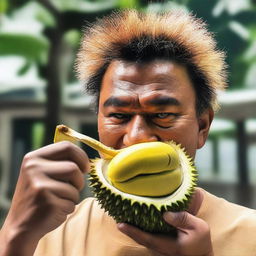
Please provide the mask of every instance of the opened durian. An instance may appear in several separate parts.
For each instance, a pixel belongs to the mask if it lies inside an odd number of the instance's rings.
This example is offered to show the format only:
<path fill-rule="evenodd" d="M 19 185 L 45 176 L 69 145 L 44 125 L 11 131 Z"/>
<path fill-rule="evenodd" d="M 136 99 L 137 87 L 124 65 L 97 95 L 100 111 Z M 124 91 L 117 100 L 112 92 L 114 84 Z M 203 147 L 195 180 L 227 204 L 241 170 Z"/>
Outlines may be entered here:
<path fill-rule="evenodd" d="M 162 216 L 164 211 L 181 211 L 186 209 L 196 184 L 196 171 L 192 160 L 181 146 L 173 142 L 148 142 L 136 144 L 120 150 L 115 150 L 85 135 L 79 133 L 63 125 L 56 126 L 54 142 L 66 140 L 73 142 L 82 142 L 100 152 L 102 158 L 92 159 L 90 176 L 89 181 L 94 193 L 100 204 L 117 222 L 125 222 L 136 226 L 145 231 L 159 233 L 165 233 L 172 232 L 174 229 L 163 220 Z"/>

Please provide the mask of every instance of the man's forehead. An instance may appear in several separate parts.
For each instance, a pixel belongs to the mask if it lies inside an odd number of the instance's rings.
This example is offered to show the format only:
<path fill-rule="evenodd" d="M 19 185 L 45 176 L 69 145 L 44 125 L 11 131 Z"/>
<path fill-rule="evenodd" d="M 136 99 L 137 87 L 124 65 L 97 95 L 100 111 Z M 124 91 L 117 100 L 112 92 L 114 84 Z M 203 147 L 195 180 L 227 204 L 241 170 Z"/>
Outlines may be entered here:
<path fill-rule="evenodd" d="M 120 61 L 114 61 L 108 68 L 103 78 L 100 93 L 100 104 L 105 107 L 111 106 L 117 106 L 122 107 L 130 105 L 134 106 L 139 104 L 146 105 L 155 105 L 160 106 L 169 105 L 179 105 L 183 98 L 182 94 L 189 94 L 190 101 L 194 94 L 194 90 L 186 68 L 181 65 L 164 61 L 151 62 L 147 64 L 136 63 Z"/>
<path fill-rule="evenodd" d="M 157 60 L 149 63 L 139 63 L 120 61 L 113 61 L 107 69 L 103 77 L 101 88 L 101 90 L 105 90 L 106 88 L 112 92 L 117 91 L 122 94 L 122 90 L 134 90 L 139 91 L 144 94 L 148 91 L 156 90 L 165 90 L 172 91 L 179 85 L 183 83 L 190 83 L 190 81 L 186 68 L 181 65 L 177 64 L 167 61 L 161 61 Z"/>

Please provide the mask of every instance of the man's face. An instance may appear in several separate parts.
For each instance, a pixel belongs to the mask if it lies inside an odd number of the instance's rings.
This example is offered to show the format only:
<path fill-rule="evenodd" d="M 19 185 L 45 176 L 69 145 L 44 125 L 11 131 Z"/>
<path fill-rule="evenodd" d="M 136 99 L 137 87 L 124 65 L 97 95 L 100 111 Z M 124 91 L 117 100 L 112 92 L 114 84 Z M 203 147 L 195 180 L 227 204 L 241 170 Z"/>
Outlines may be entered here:
<path fill-rule="evenodd" d="M 137 143 L 153 141 L 168 141 L 172 140 L 181 144 L 193 158 L 197 149 L 203 146 L 207 137 L 209 128 L 213 115 L 212 110 L 208 110 L 198 117 L 195 110 L 196 98 L 194 89 L 185 67 L 174 62 L 160 60 L 156 60 L 149 63 L 140 64 L 131 62 L 117 61 L 112 62 L 108 68 L 103 78 L 100 94 L 98 120 L 98 128 L 100 140 L 106 145 L 118 149 L 126 147 Z"/>

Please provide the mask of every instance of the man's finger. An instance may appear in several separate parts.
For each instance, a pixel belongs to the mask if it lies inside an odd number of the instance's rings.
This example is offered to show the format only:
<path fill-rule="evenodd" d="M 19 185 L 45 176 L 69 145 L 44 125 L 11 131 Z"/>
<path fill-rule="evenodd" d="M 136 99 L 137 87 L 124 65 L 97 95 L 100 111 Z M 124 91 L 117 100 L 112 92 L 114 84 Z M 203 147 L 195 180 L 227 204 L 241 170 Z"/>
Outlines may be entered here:
<path fill-rule="evenodd" d="M 80 191 L 84 186 L 84 179 L 85 181 L 84 175 L 80 172 L 79 168 L 74 162 L 68 161 L 49 161 L 45 160 L 45 174 L 54 179 L 61 181 L 67 182 L 71 184 L 75 187 Z"/>
<path fill-rule="evenodd" d="M 75 162 L 79 167 L 82 172 L 85 173 L 89 170 L 89 160 L 87 154 L 80 148 L 76 145 L 72 143 L 67 141 L 62 141 L 64 142 L 59 142 L 54 144 L 48 145 L 44 147 L 29 153 L 26 157 L 37 157 L 44 158 L 48 160 L 69 160 Z"/>
<path fill-rule="evenodd" d="M 198 212 L 200 208 L 204 198 L 204 194 L 205 192 L 200 188 L 196 188 L 191 199 L 188 210 L 187 211 L 193 215 L 196 215 Z"/>
<path fill-rule="evenodd" d="M 177 228 L 182 229 L 194 229 L 196 226 L 199 219 L 195 217 L 187 212 L 183 211 L 184 212 L 165 212 L 163 215 L 164 220 L 169 224 Z"/>
<path fill-rule="evenodd" d="M 37 179 L 35 183 L 41 183 L 38 181 L 38 177 L 40 180 L 44 178 L 44 175 L 52 179 L 65 182 L 73 185 L 76 189 L 80 191 L 84 186 L 84 183 L 85 179 L 83 174 L 76 163 L 75 162 L 67 161 L 52 161 L 44 159 L 38 159 L 36 163 L 37 164 L 31 164 L 30 170 L 31 169 L 33 168 L 33 172 L 29 172 L 32 174 L 30 174 L 33 179 Z"/>
<path fill-rule="evenodd" d="M 163 215 L 164 220 L 169 224 L 175 227 L 180 230 L 186 231 L 193 230 L 200 230 L 201 228 L 205 229 L 205 227 L 208 227 L 204 221 L 202 219 L 198 218 L 187 212 L 183 211 L 184 212 L 165 212 Z"/>
<path fill-rule="evenodd" d="M 138 243 L 152 250 L 162 253 L 166 253 L 168 247 L 168 255 L 176 255 L 177 249 L 177 244 L 176 239 L 170 236 L 166 235 L 153 234 L 146 232 L 142 231 L 139 229 L 133 226 L 123 223 L 119 223 L 117 226 L 120 231 L 128 236 Z"/>
<path fill-rule="evenodd" d="M 77 189 L 72 185 L 68 183 L 55 180 L 43 175 L 41 175 L 39 180 L 39 177 L 36 182 L 36 193 L 37 191 L 40 195 L 40 192 L 49 192 L 53 194 L 59 198 L 72 201 L 75 204 L 77 204 L 79 200 L 79 193 Z"/>

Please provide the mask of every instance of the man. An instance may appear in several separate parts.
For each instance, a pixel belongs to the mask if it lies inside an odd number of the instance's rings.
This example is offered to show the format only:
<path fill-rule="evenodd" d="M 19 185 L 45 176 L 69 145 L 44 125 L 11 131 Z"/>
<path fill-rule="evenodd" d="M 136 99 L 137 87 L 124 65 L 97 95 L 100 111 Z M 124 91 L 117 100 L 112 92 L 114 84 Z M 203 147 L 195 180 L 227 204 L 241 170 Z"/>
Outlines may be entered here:
<path fill-rule="evenodd" d="M 204 145 L 216 107 L 216 90 L 225 88 L 225 67 L 222 53 L 216 50 L 214 41 L 202 22 L 183 12 L 173 12 L 162 15 L 139 13 L 135 11 L 127 11 L 123 13 L 118 13 L 99 21 L 87 31 L 79 54 L 77 67 L 81 78 L 85 83 L 87 91 L 96 95 L 98 119 L 98 129 L 100 140 L 108 146 L 118 149 L 142 142 L 173 140 L 185 147 L 189 155 L 194 158 L 197 149 Z M 75 208 L 79 195 L 79 191 L 83 186 L 83 173 L 88 171 L 89 162 L 86 153 L 76 146 L 66 142 L 62 142 L 39 149 L 26 155 L 22 164 L 19 178 L 12 205 L 0 235 L 1 246 L 0 255 L 34 255 L 64 255 L 193 255 L 233 255 L 254 255 L 256 247 L 256 240 L 250 237 L 251 231 L 256 229 L 256 216 L 255 211 L 229 203 L 212 195 L 201 189 L 197 189 L 188 212 L 174 213 L 168 212 L 163 215 L 165 221 L 178 229 L 177 239 L 166 235 L 146 233 L 132 226 L 122 223 L 117 225 L 98 205 L 94 199 L 86 199 Z"/>

